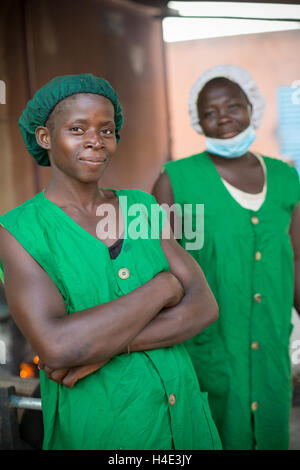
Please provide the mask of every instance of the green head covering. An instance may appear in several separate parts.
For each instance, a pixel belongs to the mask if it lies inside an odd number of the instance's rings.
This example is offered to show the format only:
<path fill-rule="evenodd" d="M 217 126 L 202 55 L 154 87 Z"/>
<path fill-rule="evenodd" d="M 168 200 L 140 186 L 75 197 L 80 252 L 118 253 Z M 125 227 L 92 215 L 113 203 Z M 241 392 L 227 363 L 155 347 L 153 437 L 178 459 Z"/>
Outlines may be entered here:
<path fill-rule="evenodd" d="M 115 114 L 114 118 L 116 127 L 116 139 L 118 143 L 120 138 L 119 132 L 123 123 L 122 109 L 119 102 L 117 94 L 108 81 L 90 74 L 80 74 L 76 75 L 57 76 L 37 91 L 33 98 L 28 103 L 19 120 L 19 127 L 27 149 L 40 166 L 50 166 L 50 163 L 47 151 L 38 145 L 36 140 L 35 131 L 38 126 L 45 126 L 48 118 L 51 112 L 58 103 L 69 96 L 79 93 L 92 93 L 104 96 L 110 100 L 114 106 Z"/>

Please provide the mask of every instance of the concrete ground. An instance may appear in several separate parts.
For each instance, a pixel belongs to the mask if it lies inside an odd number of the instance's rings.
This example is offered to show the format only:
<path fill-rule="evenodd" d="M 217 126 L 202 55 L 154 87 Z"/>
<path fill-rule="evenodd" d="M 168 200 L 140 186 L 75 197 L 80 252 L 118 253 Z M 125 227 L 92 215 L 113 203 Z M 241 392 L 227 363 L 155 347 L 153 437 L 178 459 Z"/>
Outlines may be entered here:
<path fill-rule="evenodd" d="M 290 424 L 290 450 L 300 450 L 300 406 L 297 406 L 292 408 Z"/>

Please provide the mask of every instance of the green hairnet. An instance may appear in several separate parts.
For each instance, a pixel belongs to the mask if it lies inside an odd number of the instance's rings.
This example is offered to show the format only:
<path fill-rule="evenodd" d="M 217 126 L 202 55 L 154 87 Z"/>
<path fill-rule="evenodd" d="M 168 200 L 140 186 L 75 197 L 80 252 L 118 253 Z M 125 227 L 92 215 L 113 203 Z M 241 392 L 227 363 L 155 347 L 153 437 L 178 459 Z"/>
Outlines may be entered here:
<path fill-rule="evenodd" d="M 45 126 L 48 118 L 51 112 L 58 103 L 69 96 L 79 93 L 92 93 L 104 96 L 110 100 L 114 106 L 115 114 L 114 118 L 116 127 L 116 139 L 118 143 L 120 138 L 119 132 L 123 123 L 122 109 L 119 102 L 117 94 L 111 86 L 105 79 L 87 73 L 85 74 L 58 76 L 53 79 L 37 91 L 33 98 L 28 103 L 19 120 L 19 127 L 27 149 L 40 166 L 50 166 L 47 150 L 40 147 L 36 140 L 35 131 L 38 126 Z"/>

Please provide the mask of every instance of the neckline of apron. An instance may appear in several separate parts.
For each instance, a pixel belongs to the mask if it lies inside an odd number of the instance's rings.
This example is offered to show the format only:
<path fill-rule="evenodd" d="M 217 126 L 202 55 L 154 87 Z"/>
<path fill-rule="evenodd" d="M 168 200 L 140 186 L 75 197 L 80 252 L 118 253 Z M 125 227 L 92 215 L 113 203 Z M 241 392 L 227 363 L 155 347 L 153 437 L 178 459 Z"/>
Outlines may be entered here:
<path fill-rule="evenodd" d="M 217 180 L 228 200 L 234 206 L 244 212 L 252 213 L 257 214 L 262 211 L 268 202 L 270 195 L 269 171 L 268 165 L 268 161 L 262 156 L 264 161 L 266 170 L 265 175 L 266 192 L 264 201 L 258 210 L 254 210 L 245 208 L 238 203 L 230 193 L 226 187 L 216 167 L 210 157 L 206 150 L 204 153 L 207 159 L 209 165 L 214 173 L 216 174 Z"/>
<path fill-rule="evenodd" d="M 44 193 L 45 189 L 43 189 L 40 193 L 42 199 L 47 205 L 53 209 L 71 225 L 77 232 L 82 234 L 91 241 L 97 246 L 103 247 L 106 252 L 106 254 L 111 260 L 112 261 L 116 261 L 125 251 L 124 246 L 127 242 L 128 237 L 127 234 L 127 213 L 125 218 L 124 211 L 125 209 L 122 204 L 122 197 L 120 200 L 120 194 L 122 190 L 113 189 L 118 199 L 119 203 L 119 209 L 122 213 L 124 224 L 123 241 L 120 253 L 114 260 L 110 258 L 109 249 L 110 247 L 106 245 L 103 241 L 95 237 L 87 231 L 81 226 L 71 217 L 62 209 L 56 204 L 46 197 Z M 109 189 L 108 187 L 103 189 Z"/>

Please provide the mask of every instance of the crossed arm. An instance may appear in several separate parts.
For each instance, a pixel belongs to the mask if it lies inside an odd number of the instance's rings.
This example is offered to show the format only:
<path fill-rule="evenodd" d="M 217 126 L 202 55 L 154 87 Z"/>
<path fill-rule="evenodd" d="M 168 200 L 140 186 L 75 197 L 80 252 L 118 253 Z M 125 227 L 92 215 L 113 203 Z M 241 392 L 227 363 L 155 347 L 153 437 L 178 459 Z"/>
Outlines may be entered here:
<path fill-rule="evenodd" d="M 24 249 L 8 231 L 0 228 L 0 256 L 3 262 L 6 296 L 9 308 L 16 323 L 40 358 L 49 376 L 69 386 L 73 386 L 74 380 L 84 376 L 99 368 L 114 356 L 127 351 L 129 343 L 131 352 L 170 346 L 181 342 L 197 334 L 218 318 L 218 307 L 200 268 L 190 255 L 181 248 L 173 238 L 160 241 L 170 267 L 170 272 L 162 272 L 145 284 L 130 293 L 110 302 L 67 315 L 64 302 L 60 292 L 49 276 L 42 268 Z"/>

